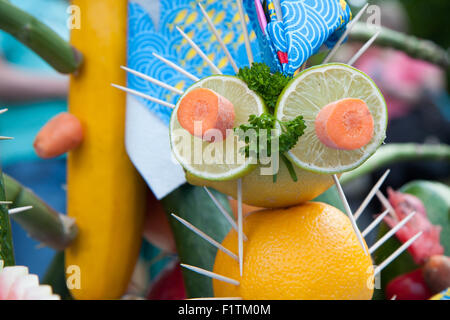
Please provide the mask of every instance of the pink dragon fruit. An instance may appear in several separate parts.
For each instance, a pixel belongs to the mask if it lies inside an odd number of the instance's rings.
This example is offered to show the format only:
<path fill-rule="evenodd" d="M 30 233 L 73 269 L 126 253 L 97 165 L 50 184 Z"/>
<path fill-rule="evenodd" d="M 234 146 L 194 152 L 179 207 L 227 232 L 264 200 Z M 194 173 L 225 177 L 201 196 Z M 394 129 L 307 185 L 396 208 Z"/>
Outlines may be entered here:
<path fill-rule="evenodd" d="M 440 234 L 442 227 L 434 225 L 429 221 L 426 210 L 421 200 L 412 195 L 395 191 L 389 188 L 388 193 L 389 201 L 395 212 L 395 215 L 386 216 L 384 220 L 391 229 L 407 216 L 414 211 L 418 212 L 409 222 L 396 233 L 398 240 L 403 243 L 405 242 L 420 231 L 423 231 L 422 236 L 413 243 L 408 249 L 416 264 L 423 265 L 432 255 L 443 255 L 444 249 L 440 242 Z"/>
<path fill-rule="evenodd" d="M 23 266 L 3 267 L 3 261 L 0 259 L 0 300 L 61 300 L 58 295 L 53 294 L 51 286 L 45 285 L 40 285 L 39 280 L 37 275 L 29 274 L 28 268 Z"/>

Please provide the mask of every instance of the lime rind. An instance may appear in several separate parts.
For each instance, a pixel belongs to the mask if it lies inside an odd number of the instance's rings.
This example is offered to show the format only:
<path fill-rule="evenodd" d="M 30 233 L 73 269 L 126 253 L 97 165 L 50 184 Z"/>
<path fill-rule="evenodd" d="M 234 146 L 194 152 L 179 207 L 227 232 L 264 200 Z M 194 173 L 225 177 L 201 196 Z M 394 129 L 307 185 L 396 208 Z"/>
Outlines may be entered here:
<path fill-rule="evenodd" d="M 386 102 L 381 92 L 371 78 L 361 71 L 348 65 L 339 63 L 330 63 L 309 68 L 300 73 L 290 81 L 281 94 L 278 100 L 275 115 L 280 120 L 290 120 L 296 116 L 300 115 L 304 116 L 307 128 L 295 147 L 286 154 L 290 161 L 300 168 L 313 172 L 325 174 L 331 174 L 340 173 L 352 170 L 358 167 L 374 154 L 386 137 L 387 119 L 388 121 Z M 375 118 L 376 127 L 374 136 L 369 144 L 357 150 L 336 150 L 321 144 L 315 135 L 314 120 L 320 109 L 329 103 L 348 97 L 360 98 L 364 100 L 370 99 L 368 106 Z M 341 79 L 337 78 L 323 80 L 326 72 L 332 74 L 335 69 L 336 73 L 340 72 L 347 76 L 351 75 L 350 80 L 350 86 L 346 89 L 343 85 L 341 90 L 346 90 L 345 93 L 335 90 L 330 90 L 329 86 L 333 84 L 338 86 Z M 305 83 L 305 79 L 316 73 L 319 79 L 311 91 L 315 92 L 312 96 L 305 90 L 297 90 Z M 370 94 L 367 98 L 357 94 L 357 90 L 351 86 L 356 76 L 360 81 L 362 85 L 370 87 Z M 296 98 L 304 103 L 304 107 L 291 106 L 295 104 L 292 97 Z M 314 158 L 307 161 L 300 157 L 309 153 L 315 153 Z M 352 160 L 343 164 L 341 160 L 348 157 Z M 322 159 L 325 153 L 329 159 Z M 285 110 L 289 109 L 290 113 L 286 114 Z M 304 147 L 304 152 L 299 152 Z M 328 163 L 335 161 L 331 165 Z"/>
<path fill-rule="evenodd" d="M 201 143 L 203 151 L 210 146 L 214 146 L 216 142 L 209 143 L 204 141 L 200 138 L 190 135 L 179 123 L 177 117 L 177 112 L 180 102 L 187 93 L 196 88 L 208 88 L 220 94 L 232 102 L 235 107 L 236 117 L 234 127 L 237 127 L 244 123 L 248 123 L 248 117 L 252 114 L 260 115 L 268 111 L 262 98 L 253 91 L 249 89 L 246 83 L 238 78 L 233 76 L 221 75 L 214 75 L 201 79 L 188 88 L 179 99 L 172 113 L 169 125 L 169 137 L 173 156 L 182 166 L 189 173 L 200 178 L 213 181 L 224 181 L 233 180 L 244 177 L 253 171 L 257 166 L 257 161 L 250 158 L 239 164 L 227 164 L 223 163 L 219 164 L 194 164 L 190 162 L 184 157 L 176 139 L 182 134 L 190 137 L 192 147 L 196 142 L 197 146 Z M 234 142 L 233 155 L 233 159 L 236 159 L 236 154 L 239 150 L 238 144 Z M 223 142 L 225 146 L 228 139 L 238 139 L 233 135 L 229 134 Z M 233 88 L 237 92 L 226 92 Z M 180 130 L 177 135 L 174 130 Z M 226 149 L 223 155 L 226 156 Z"/>

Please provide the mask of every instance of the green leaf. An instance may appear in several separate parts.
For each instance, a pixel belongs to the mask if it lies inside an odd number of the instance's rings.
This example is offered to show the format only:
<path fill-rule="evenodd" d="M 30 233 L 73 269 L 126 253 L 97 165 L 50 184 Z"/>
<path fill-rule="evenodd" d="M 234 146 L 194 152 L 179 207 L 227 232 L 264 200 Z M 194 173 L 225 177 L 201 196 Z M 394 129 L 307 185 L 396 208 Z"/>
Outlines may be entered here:
<path fill-rule="evenodd" d="M 173 213 L 189 222 L 213 238 L 220 243 L 230 230 L 230 225 L 217 208 L 203 188 L 185 184 L 171 193 L 162 200 L 162 204 L 168 216 L 173 231 L 180 260 L 183 263 L 199 267 L 207 270 L 212 271 L 217 251 L 217 249 L 194 233 L 172 217 L 170 213 Z M 211 279 L 188 270 L 183 270 L 183 275 L 188 297 L 190 298 L 201 297 L 213 297 L 213 291 Z M 231 212 L 227 197 L 217 191 L 211 190 L 214 195 L 227 210 Z"/>
<path fill-rule="evenodd" d="M 427 211 L 428 217 L 431 223 L 442 227 L 441 236 L 441 243 L 444 247 L 445 251 L 445 255 L 450 256 L 450 188 L 447 186 L 438 182 L 424 181 L 419 180 L 408 183 L 398 191 L 411 194 L 421 199 Z M 381 283 L 383 289 L 388 282 L 397 276 L 421 267 L 415 264 L 409 252 L 406 251 L 381 272 Z M 398 248 L 402 244 L 394 237 L 387 241 L 383 246 L 379 248 L 374 256 L 375 263 L 379 264 Z M 381 223 L 379 231 L 378 238 L 380 238 L 389 231 L 388 225 Z"/>
<path fill-rule="evenodd" d="M 10 220 L 7 207 L 4 205 L 0 205 L 0 259 L 4 261 L 4 266 L 11 266 L 15 264 L 12 237 L 11 229 Z M 1 170 L 0 172 L 0 201 L 5 201 L 6 199 L 3 178 Z"/>

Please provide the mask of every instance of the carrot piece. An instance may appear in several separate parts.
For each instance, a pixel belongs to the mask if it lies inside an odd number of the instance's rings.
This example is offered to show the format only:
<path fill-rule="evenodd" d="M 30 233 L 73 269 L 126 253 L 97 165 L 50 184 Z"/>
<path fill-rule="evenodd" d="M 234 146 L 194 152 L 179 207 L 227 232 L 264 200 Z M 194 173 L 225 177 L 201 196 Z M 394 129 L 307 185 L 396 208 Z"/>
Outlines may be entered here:
<path fill-rule="evenodd" d="M 321 109 L 315 120 L 315 127 L 316 133 L 320 141 L 328 147 L 343 150 L 353 150 L 358 149 L 368 144 L 372 139 L 374 132 L 374 123 L 373 118 L 367 105 L 362 99 L 346 98 L 341 100 L 333 102 Z"/>
<path fill-rule="evenodd" d="M 77 117 L 68 113 L 60 113 L 49 121 L 44 126 L 37 135 L 34 142 L 34 148 L 38 156 L 45 159 L 53 158 L 61 155 L 79 146 L 83 139 L 83 132 L 81 124 Z"/>
<path fill-rule="evenodd" d="M 218 130 L 221 134 L 222 138 L 226 137 L 227 129 L 232 129 L 234 124 L 235 117 L 234 106 L 228 99 L 209 89 L 203 88 L 198 88 L 191 91 L 182 98 L 177 113 L 178 120 L 181 126 L 193 135 L 197 136 L 207 141 L 219 141 L 220 136 L 208 131 L 214 129 Z"/>

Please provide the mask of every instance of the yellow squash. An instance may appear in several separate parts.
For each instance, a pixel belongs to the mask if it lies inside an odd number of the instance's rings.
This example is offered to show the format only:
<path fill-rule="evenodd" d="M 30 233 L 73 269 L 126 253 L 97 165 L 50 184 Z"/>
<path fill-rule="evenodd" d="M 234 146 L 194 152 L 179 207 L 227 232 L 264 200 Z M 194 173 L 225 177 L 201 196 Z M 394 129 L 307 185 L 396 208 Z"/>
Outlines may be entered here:
<path fill-rule="evenodd" d="M 83 53 L 85 61 L 80 72 L 72 77 L 70 86 L 69 111 L 81 120 L 85 134 L 85 139 L 81 147 L 69 155 L 68 166 L 68 215 L 75 218 L 80 231 L 74 245 L 66 250 L 66 270 L 80 270 L 80 289 L 76 288 L 75 272 L 69 275 L 75 287 L 70 290 L 75 299 L 117 299 L 124 293 L 128 284 L 139 253 L 144 213 L 145 186 L 126 154 L 124 143 L 125 105 L 126 98 L 124 93 L 112 87 L 110 83 L 125 84 L 125 74 L 119 67 L 126 63 L 127 0 L 75 0 L 71 2 L 80 8 L 81 28 L 72 30 L 72 44 Z"/>

